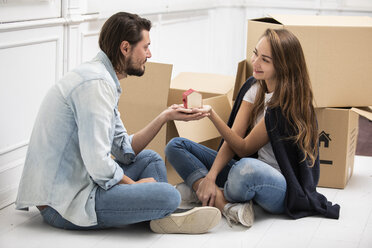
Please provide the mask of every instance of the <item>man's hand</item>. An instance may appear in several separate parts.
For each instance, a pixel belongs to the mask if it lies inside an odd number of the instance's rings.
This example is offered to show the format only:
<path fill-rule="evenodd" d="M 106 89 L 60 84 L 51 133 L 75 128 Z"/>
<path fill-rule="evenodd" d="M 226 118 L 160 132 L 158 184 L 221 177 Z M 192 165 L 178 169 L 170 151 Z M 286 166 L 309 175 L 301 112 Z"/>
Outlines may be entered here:
<path fill-rule="evenodd" d="M 122 180 L 118 183 L 121 184 L 135 184 L 142 183 L 157 182 L 153 177 L 148 178 L 144 178 L 137 181 L 132 180 L 132 179 L 125 175 L 124 175 Z"/>
<path fill-rule="evenodd" d="M 216 194 L 216 189 L 217 185 L 216 185 L 214 180 L 212 180 L 207 177 L 205 177 L 200 183 L 196 192 L 197 195 L 199 200 L 201 201 L 203 206 L 214 206 L 215 202 Z"/>
<path fill-rule="evenodd" d="M 150 177 L 151 178 L 144 178 L 134 182 L 134 184 L 145 183 L 157 182 L 154 178 Z"/>
<path fill-rule="evenodd" d="M 205 111 L 201 111 L 201 109 L 195 109 L 197 108 L 191 109 L 187 109 L 181 104 L 179 105 L 175 104 L 166 109 L 165 111 L 167 118 L 168 121 L 171 120 L 187 121 L 198 120 L 203 118 L 209 115 L 210 114 Z"/>

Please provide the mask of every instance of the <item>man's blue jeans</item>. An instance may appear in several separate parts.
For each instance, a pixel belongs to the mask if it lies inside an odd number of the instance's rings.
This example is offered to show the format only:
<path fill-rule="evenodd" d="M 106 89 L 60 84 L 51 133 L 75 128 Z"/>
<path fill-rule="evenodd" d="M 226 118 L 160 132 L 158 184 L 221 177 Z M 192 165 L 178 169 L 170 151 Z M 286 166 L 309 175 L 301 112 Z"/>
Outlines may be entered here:
<path fill-rule="evenodd" d="M 125 175 L 136 181 L 143 178 L 152 177 L 158 182 L 154 183 L 144 183 L 128 185 L 126 184 L 119 184 L 107 190 L 98 187 L 95 197 L 95 207 L 98 225 L 87 227 L 81 227 L 73 224 L 65 219 L 56 211 L 49 206 L 41 211 L 44 221 L 53 226 L 58 228 L 79 230 L 100 229 L 115 227 L 119 227 L 130 224 L 162 218 L 170 214 L 176 210 L 180 203 L 181 199 L 178 191 L 171 185 L 167 183 L 166 168 L 163 160 L 156 152 L 149 150 L 144 150 L 136 156 L 136 160 L 131 165 L 122 165 Z"/>
<path fill-rule="evenodd" d="M 286 192 L 286 181 L 283 175 L 271 166 L 257 159 L 251 158 L 243 158 L 238 161 L 234 160 L 230 161 L 219 174 L 216 180 L 217 187 L 224 187 L 224 195 L 227 201 L 232 202 L 246 202 L 253 200 L 263 208 L 272 213 L 284 213 L 284 203 Z M 204 146 L 184 138 L 173 138 L 167 145 L 165 150 L 166 156 L 168 160 L 184 180 L 186 184 L 190 187 L 199 179 L 206 176 L 216 158 L 217 152 Z"/>

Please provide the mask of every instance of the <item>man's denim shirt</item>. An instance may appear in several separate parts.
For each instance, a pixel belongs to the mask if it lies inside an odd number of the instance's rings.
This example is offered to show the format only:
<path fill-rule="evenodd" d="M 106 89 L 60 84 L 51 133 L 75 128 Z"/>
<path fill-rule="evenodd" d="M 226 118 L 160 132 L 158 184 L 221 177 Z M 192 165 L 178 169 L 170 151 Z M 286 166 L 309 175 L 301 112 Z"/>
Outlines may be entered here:
<path fill-rule="evenodd" d="M 98 186 L 106 190 L 110 189 L 122 179 L 125 172 L 112 158 L 111 154 L 119 161 L 125 164 L 130 164 L 134 159 L 135 155 L 131 146 L 132 136 L 128 136 L 127 132 L 121 120 L 117 105 L 121 91 L 120 84 L 111 63 L 106 54 L 101 51 L 92 61 L 83 64 L 67 74 L 49 90 L 41 106 L 32 132 L 16 202 L 16 209 L 27 209 L 32 206 L 45 205 L 51 206 L 70 222 L 80 226 L 91 226 L 97 224 L 95 209 L 95 193 Z"/>

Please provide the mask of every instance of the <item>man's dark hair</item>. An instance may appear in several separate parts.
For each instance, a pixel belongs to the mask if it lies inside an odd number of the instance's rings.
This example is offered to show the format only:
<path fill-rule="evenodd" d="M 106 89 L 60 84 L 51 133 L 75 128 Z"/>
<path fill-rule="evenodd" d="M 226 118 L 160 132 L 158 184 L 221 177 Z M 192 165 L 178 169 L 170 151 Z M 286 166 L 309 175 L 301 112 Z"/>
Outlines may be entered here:
<path fill-rule="evenodd" d="M 151 27 L 151 21 L 144 18 L 139 17 L 138 15 L 124 12 L 118 12 L 109 18 L 104 24 L 101 30 L 99 38 L 99 45 L 101 50 L 107 55 L 111 62 L 116 72 L 120 72 L 124 71 L 125 59 L 124 55 L 120 51 L 120 45 L 122 41 L 128 41 L 131 45 L 135 46 L 138 42 L 142 40 L 142 31 L 145 30 L 150 31 Z"/>

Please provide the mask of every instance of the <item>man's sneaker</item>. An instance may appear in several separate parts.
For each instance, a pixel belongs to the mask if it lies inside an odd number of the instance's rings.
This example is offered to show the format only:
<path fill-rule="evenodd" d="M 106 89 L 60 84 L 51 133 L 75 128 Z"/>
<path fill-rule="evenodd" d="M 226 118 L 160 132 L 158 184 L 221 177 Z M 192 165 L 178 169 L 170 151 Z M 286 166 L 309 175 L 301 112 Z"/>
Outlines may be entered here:
<path fill-rule="evenodd" d="M 178 213 L 174 213 L 164 218 L 150 221 L 150 227 L 153 232 L 158 233 L 171 233 L 194 234 L 199 234 L 207 232 L 214 227 L 220 222 L 221 217 L 221 213 L 218 208 L 212 207 L 196 207 L 189 210 L 185 210 L 185 212 Z"/>
<path fill-rule="evenodd" d="M 222 214 L 225 216 L 230 227 L 232 227 L 232 223 L 236 224 L 241 223 L 243 226 L 250 227 L 253 225 L 254 220 L 254 216 L 253 205 L 252 201 L 247 202 L 249 203 L 230 203 L 226 204 L 223 210 Z"/>
<path fill-rule="evenodd" d="M 179 183 L 181 184 L 177 184 L 175 187 L 179 192 L 181 196 L 182 201 L 185 203 L 200 203 L 200 201 L 197 196 L 194 190 L 189 187 L 189 186 L 184 183 Z"/>

